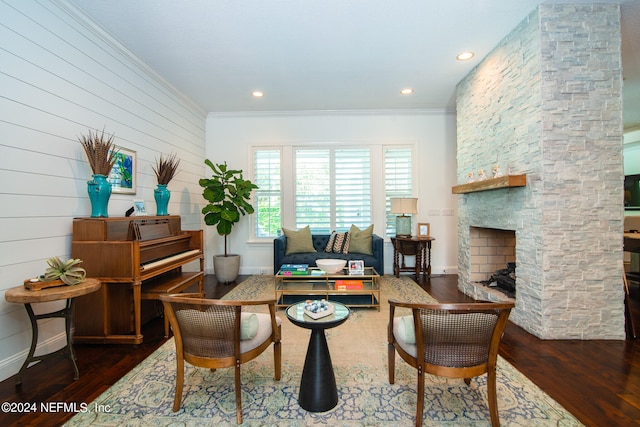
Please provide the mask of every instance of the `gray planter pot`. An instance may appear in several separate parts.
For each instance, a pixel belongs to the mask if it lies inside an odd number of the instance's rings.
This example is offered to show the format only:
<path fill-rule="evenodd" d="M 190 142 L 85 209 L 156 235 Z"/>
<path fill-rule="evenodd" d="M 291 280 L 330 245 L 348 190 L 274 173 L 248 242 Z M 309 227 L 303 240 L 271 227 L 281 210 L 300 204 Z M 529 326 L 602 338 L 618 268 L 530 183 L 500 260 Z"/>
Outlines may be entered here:
<path fill-rule="evenodd" d="M 213 256 L 214 272 L 218 282 L 221 283 L 227 283 L 234 282 L 239 274 L 240 260 L 240 255 L 232 254 L 225 257 L 224 255 L 217 255 Z"/>

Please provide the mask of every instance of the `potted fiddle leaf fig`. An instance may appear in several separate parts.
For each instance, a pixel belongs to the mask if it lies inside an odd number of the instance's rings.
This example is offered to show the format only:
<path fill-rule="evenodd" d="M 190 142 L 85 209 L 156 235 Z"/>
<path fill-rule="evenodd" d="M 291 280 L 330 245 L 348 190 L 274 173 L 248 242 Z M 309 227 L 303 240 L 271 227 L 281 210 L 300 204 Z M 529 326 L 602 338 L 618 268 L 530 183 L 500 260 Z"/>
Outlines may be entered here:
<path fill-rule="evenodd" d="M 241 216 L 254 213 L 254 208 L 249 202 L 251 198 L 251 192 L 259 187 L 248 180 L 244 179 L 242 170 L 230 169 L 226 162 L 217 164 L 212 163 L 208 158 L 204 162 L 212 171 L 212 177 L 199 179 L 199 185 L 204 188 L 203 197 L 208 203 L 202 210 L 205 223 L 210 226 L 216 226 L 217 233 L 224 237 L 224 255 L 215 255 L 213 258 L 215 274 L 218 281 L 222 283 L 227 283 L 235 281 L 239 273 L 240 255 L 228 253 L 227 238 L 231 233 L 235 224 L 239 222 Z"/>

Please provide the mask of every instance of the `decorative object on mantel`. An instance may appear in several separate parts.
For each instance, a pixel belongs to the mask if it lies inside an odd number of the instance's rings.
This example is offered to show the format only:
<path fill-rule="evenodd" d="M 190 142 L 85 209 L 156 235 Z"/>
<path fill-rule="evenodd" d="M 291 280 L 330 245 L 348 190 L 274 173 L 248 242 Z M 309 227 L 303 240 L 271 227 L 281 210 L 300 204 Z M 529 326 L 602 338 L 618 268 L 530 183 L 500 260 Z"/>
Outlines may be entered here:
<path fill-rule="evenodd" d="M 213 164 L 209 159 L 205 159 L 205 164 L 209 166 L 213 172 L 211 178 L 199 179 L 199 185 L 204 188 L 203 197 L 208 203 L 202 210 L 205 223 L 210 226 L 215 226 L 219 235 L 224 236 L 224 255 L 214 255 L 213 259 L 214 265 L 214 272 L 219 283 L 225 283 L 233 282 L 238 277 L 240 262 L 240 255 L 227 253 L 227 237 L 231 232 L 234 225 L 239 221 L 241 216 L 254 213 L 254 207 L 247 201 L 251 200 L 251 192 L 259 187 L 250 181 L 243 178 L 242 170 L 229 169 L 226 162 L 219 164 Z"/>
<path fill-rule="evenodd" d="M 461 194 L 506 188 L 515 187 L 522 187 L 526 186 L 526 174 L 520 175 L 507 175 L 497 178 L 487 179 L 483 181 L 463 184 L 452 187 L 452 194 Z"/>
<path fill-rule="evenodd" d="M 487 179 L 484 169 L 480 169 L 478 172 L 478 181 L 483 181 Z"/>
<path fill-rule="evenodd" d="M 57 257 L 52 257 L 47 260 L 48 267 L 43 275 L 36 278 L 30 279 L 24 281 L 24 287 L 31 290 L 38 290 L 53 287 L 67 285 L 76 285 L 85 281 L 86 277 L 86 273 L 85 269 L 79 266 L 83 261 L 79 259 L 75 259 L 71 258 L 64 262 Z"/>
<path fill-rule="evenodd" d="M 470 183 L 475 182 L 475 177 L 474 172 L 469 172 L 467 176 L 467 183 Z"/>
<path fill-rule="evenodd" d="M 168 215 L 168 204 L 170 197 L 170 192 L 167 188 L 168 183 L 172 180 L 176 173 L 180 160 L 176 158 L 176 154 L 169 155 L 166 159 L 161 154 L 159 159 L 156 160 L 156 165 L 152 167 L 157 179 L 158 186 L 154 191 L 154 196 L 156 203 L 157 211 L 156 216 L 164 216 Z"/>
<path fill-rule="evenodd" d="M 402 214 L 396 217 L 396 237 L 411 237 L 411 217 L 406 214 L 418 214 L 417 205 L 417 198 L 390 198 L 391 204 L 390 213 L 395 214 Z"/>
<path fill-rule="evenodd" d="M 93 173 L 93 179 L 87 182 L 88 186 L 88 192 L 91 203 L 91 217 L 108 217 L 108 202 L 112 191 L 112 187 L 107 178 L 111 171 L 116 160 L 117 151 L 113 142 L 114 135 L 105 135 L 104 128 L 100 135 L 97 130 L 94 135 L 90 129 L 87 135 L 82 135 L 78 138 L 84 149 Z"/>
<path fill-rule="evenodd" d="M 504 174 L 502 173 L 500 165 L 495 165 L 493 168 L 493 178 L 498 178 L 504 176 Z"/>

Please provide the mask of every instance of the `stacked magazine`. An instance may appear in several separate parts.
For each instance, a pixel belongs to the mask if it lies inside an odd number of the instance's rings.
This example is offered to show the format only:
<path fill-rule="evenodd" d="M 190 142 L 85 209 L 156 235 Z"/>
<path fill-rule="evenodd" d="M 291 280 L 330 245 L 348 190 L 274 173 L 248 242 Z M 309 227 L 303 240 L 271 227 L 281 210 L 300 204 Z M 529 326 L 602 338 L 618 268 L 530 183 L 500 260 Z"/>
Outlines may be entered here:
<path fill-rule="evenodd" d="M 280 275 L 308 275 L 309 265 L 307 264 L 283 264 L 280 269 Z"/>

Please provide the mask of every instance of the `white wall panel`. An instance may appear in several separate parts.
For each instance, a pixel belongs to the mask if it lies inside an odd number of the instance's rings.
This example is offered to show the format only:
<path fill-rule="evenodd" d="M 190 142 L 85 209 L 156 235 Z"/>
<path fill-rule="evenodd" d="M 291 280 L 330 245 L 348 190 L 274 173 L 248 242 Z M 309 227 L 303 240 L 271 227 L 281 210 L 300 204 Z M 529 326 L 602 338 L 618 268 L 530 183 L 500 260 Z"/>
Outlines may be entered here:
<path fill-rule="evenodd" d="M 131 206 L 133 198 L 145 198 L 149 212 L 155 212 L 153 193 L 156 183 L 151 166 L 161 154 L 176 153 L 181 162 L 179 173 L 169 185 L 172 195 L 168 211 L 183 216 L 183 228 L 201 229 L 201 192 L 197 182 L 204 172 L 205 134 L 205 113 L 114 40 L 63 0 L 42 1 L 0 0 L 0 178 L 0 292 L 3 298 L 5 289 L 21 285 L 23 280 L 43 273 L 46 268 L 46 259 L 52 256 L 67 258 L 70 254 L 72 221 L 74 217 L 91 215 L 86 183 L 91 177 L 91 171 L 77 137 L 91 129 L 101 129 L 114 134 L 116 144 L 137 151 L 137 195 L 112 194 L 109 204 L 109 216 L 121 216 Z M 0 380 L 15 374 L 30 343 L 31 328 L 22 306 L 8 303 L 2 298 L 0 308 Z M 40 345 L 54 346 L 65 337 L 59 321 L 51 320 L 41 326 Z M 50 309 L 55 304 L 37 308 Z"/>
<path fill-rule="evenodd" d="M 451 187 L 456 184 L 455 115 L 445 111 L 424 111 L 402 112 L 398 111 L 354 112 L 333 112 L 229 114 L 210 114 L 207 119 L 207 156 L 215 163 L 226 160 L 231 167 L 243 170 L 249 179 L 252 167 L 249 153 L 252 146 L 304 145 L 335 143 L 347 145 L 367 144 L 386 145 L 412 145 L 416 147 L 416 194 L 419 200 L 419 213 L 412 223 L 414 228 L 418 222 L 431 223 L 431 233 L 437 240 L 433 243 L 432 262 L 434 273 L 450 272 L 455 273 L 457 265 L 457 219 L 454 215 L 458 196 L 451 194 Z M 271 271 L 273 267 L 273 245 L 271 240 L 260 242 L 249 242 L 251 218 L 245 217 L 234 227 L 234 231 L 228 240 L 232 252 L 242 254 L 241 274 L 259 274 L 263 271 Z M 374 233 L 384 236 L 384 201 L 382 195 L 374 194 L 372 199 Z M 223 251 L 223 240 L 213 229 L 207 233 L 207 255 L 205 259 L 210 272 L 213 255 Z M 389 242 L 385 254 L 385 272 L 389 274 L 392 270 L 392 251 Z M 206 173 L 210 176 L 210 170 L 207 166 Z M 453 213 L 445 216 L 445 211 Z"/>

